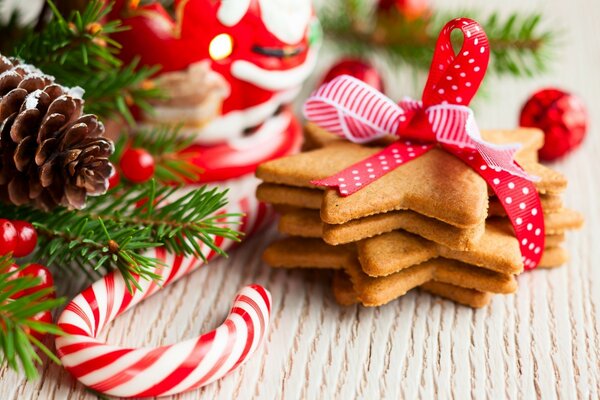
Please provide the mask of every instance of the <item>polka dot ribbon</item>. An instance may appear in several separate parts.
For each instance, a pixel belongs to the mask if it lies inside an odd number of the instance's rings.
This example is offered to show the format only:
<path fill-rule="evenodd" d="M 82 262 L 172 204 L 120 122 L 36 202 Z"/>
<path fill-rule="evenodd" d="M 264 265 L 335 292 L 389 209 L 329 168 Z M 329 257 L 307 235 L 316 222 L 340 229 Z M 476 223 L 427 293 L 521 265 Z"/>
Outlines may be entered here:
<path fill-rule="evenodd" d="M 544 221 L 538 194 L 532 182 L 537 179 L 528 175 L 513 159 L 520 144 L 498 145 L 485 142 L 482 138 L 472 111 L 468 106 L 482 82 L 489 60 L 489 42 L 479 23 L 466 18 L 457 18 L 447 23 L 439 35 L 432 63 L 421 101 L 406 99 L 397 104 L 372 87 L 352 77 L 343 75 L 323 85 L 313 93 L 304 105 L 304 112 L 307 119 L 326 130 L 356 143 L 365 143 L 390 134 L 399 136 L 399 140 L 378 153 L 349 167 L 330 177 L 311 182 L 316 185 L 337 188 L 341 196 L 349 196 L 401 165 L 422 155 L 438 145 L 459 158 L 481 175 L 493 190 L 505 208 L 519 241 L 525 269 L 533 269 L 539 264 L 544 247 Z M 451 34 L 456 28 L 463 33 L 464 40 L 460 51 L 455 54 L 451 42 Z"/>

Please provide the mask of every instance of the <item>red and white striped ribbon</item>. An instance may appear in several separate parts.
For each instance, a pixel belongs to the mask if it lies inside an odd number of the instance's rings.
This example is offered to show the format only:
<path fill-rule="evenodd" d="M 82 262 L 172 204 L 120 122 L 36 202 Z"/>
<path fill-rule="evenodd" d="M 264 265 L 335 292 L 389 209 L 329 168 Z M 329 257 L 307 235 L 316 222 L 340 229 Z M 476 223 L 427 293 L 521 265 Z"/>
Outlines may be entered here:
<path fill-rule="evenodd" d="M 271 298 L 269 292 L 258 284 L 244 287 L 235 298 L 230 313 L 220 327 L 196 338 L 161 347 L 128 348 L 108 344 L 97 339 L 99 332 L 115 318 L 165 286 L 203 265 L 203 260 L 193 257 L 175 256 L 158 247 L 149 254 L 163 260 L 169 267 L 157 271 L 162 277 L 160 285 L 153 281 L 139 280 L 142 290 L 135 289 L 130 293 L 127 289 L 122 275 L 118 272 L 110 273 L 74 298 L 61 315 L 57 323 L 68 335 L 56 338 L 57 353 L 64 367 L 83 384 L 98 392 L 121 397 L 139 397 L 171 395 L 198 388 L 222 377 L 245 362 L 257 349 L 263 340 L 268 327 L 271 309 Z M 229 181 L 227 185 L 230 189 L 230 200 L 225 212 L 246 214 L 241 221 L 241 230 L 247 234 L 255 232 L 271 214 L 264 204 L 258 202 L 253 195 L 257 182 L 251 175 L 240 179 Z M 236 242 L 217 238 L 221 248 L 228 249 Z M 216 252 L 209 252 L 208 259 L 215 257 Z"/>

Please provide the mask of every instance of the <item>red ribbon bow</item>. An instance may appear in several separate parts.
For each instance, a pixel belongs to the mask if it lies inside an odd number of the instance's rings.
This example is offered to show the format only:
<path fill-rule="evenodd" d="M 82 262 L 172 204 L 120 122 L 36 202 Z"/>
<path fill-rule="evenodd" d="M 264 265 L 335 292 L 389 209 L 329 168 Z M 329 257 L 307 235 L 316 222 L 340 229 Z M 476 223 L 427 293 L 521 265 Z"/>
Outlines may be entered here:
<path fill-rule="evenodd" d="M 521 145 L 496 145 L 483 141 L 471 109 L 467 107 L 482 82 L 489 60 L 489 43 L 484 31 L 477 22 L 463 17 L 451 21 L 443 28 L 438 39 L 428 79 L 420 102 L 406 99 L 397 104 L 373 88 L 350 76 L 341 76 L 320 87 L 305 103 L 304 110 L 307 119 L 325 129 L 354 142 L 361 143 L 370 141 L 391 133 L 402 138 L 380 152 L 330 177 L 312 183 L 321 186 L 336 187 L 342 196 L 350 195 L 406 162 L 418 157 L 438 145 L 463 161 L 483 177 L 502 203 L 513 226 L 519 242 L 525 268 L 532 269 L 538 265 L 544 249 L 545 237 L 543 213 L 537 191 L 531 180 L 537 179 L 527 175 L 514 160 L 514 155 Z M 459 54 L 454 54 L 450 34 L 455 29 L 460 29 L 465 37 Z"/>

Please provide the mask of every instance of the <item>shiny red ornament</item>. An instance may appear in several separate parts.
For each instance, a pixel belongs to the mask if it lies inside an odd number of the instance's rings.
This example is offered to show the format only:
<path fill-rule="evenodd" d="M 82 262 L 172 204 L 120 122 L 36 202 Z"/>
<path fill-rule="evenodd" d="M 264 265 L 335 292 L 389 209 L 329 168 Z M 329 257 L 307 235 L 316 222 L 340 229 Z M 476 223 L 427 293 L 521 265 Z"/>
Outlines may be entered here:
<path fill-rule="evenodd" d="M 54 283 L 52 275 L 50 271 L 44 266 L 40 264 L 32 263 L 19 272 L 19 276 L 28 276 L 35 277 L 39 279 L 39 283 L 35 286 L 27 289 L 12 298 L 17 298 L 29 295 L 44 289 L 50 288 L 54 289 Z M 53 289 L 50 294 L 43 298 L 55 298 L 55 292 Z"/>
<path fill-rule="evenodd" d="M 120 162 L 120 166 L 123 176 L 130 181 L 136 183 L 142 183 L 147 181 L 154 176 L 155 168 L 155 161 L 152 155 L 143 149 L 135 148 L 129 148 L 123 152 Z"/>
<path fill-rule="evenodd" d="M 349 75 L 362 81 L 373 87 L 379 91 L 384 93 L 384 85 L 380 73 L 372 64 L 365 60 L 356 58 L 346 58 L 339 61 L 330 68 L 322 82 L 322 84 L 326 83 L 341 75 Z"/>
<path fill-rule="evenodd" d="M 17 231 L 11 221 L 4 219 L 0 219 L 0 256 L 6 255 L 15 251 L 17 244 Z"/>
<path fill-rule="evenodd" d="M 417 18 L 421 17 L 427 13 L 429 9 L 429 2 L 426 0 L 379 0 L 377 7 L 378 12 L 388 12 L 394 8 L 396 8 L 399 13 L 409 20 L 413 20 Z"/>
<path fill-rule="evenodd" d="M 44 323 L 51 324 L 53 321 L 50 311 L 42 311 L 30 319 L 31 321 Z M 38 340 L 42 340 L 46 334 L 37 331 L 28 327 L 25 327 L 25 333 L 29 333 Z"/>
<path fill-rule="evenodd" d="M 35 229 L 32 224 L 26 221 L 11 221 L 16 230 L 17 234 L 17 239 L 15 248 L 13 254 L 14 257 L 24 257 L 32 253 L 35 248 L 37 244 L 37 233 Z"/>
<path fill-rule="evenodd" d="M 581 100 L 573 94 L 554 88 L 547 88 L 534 93 L 523 106 L 520 116 L 520 125 L 524 127 L 535 127 L 544 131 L 545 137 L 545 144 L 539 151 L 540 159 L 550 161 L 563 157 L 581 144 L 587 131 L 589 117 L 585 106 Z"/>
<path fill-rule="evenodd" d="M 0 271 L 1 273 L 6 274 L 10 273 L 11 274 L 9 278 L 7 279 L 10 280 L 15 279 L 18 275 L 18 273 L 14 273 L 19 269 L 19 266 L 16 264 L 12 263 L 6 268 Z"/>

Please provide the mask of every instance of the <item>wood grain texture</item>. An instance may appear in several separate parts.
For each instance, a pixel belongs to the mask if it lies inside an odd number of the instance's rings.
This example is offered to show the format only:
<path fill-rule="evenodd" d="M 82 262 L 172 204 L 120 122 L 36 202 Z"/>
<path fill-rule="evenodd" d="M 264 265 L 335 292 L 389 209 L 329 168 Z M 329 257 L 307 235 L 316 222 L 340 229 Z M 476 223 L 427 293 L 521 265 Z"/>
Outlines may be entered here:
<path fill-rule="evenodd" d="M 322 274 L 304 271 L 272 271 L 260 262 L 261 251 L 275 235 L 274 228 L 250 240 L 227 259 L 214 262 L 165 290 L 116 320 L 102 335 L 110 342 L 135 346 L 173 343 L 214 327 L 222 322 L 229 307 L 228 301 L 244 284 L 255 282 L 265 285 L 273 293 L 273 318 L 266 345 L 248 363 L 225 378 L 203 389 L 175 397 L 179 399 L 225 399 L 432 398 L 542 398 L 546 399 L 567 398 L 600 399 L 600 206 L 600 131 L 596 122 L 600 112 L 600 83 L 598 68 L 600 64 L 600 4 L 595 0 L 488 1 L 483 3 L 473 0 L 459 2 L 479 8 L 544 10 L 548 21 L 563 28 L 561 56 L 547 76 L 534 80 L 489 79 L 486 92 L 489 99 L 475 105 L 479 124 L 482 128 L 512 127 L 516 124 L 519 107 L 528 95 L 542 86 L 555 85 L 575 91 L 584 98 L 592 117 L 592 128 L 583 147 L 571 157 L 555 165 L 571 179 L 565 202 L 586 215 L 586 225 L 582 231 L 569 235 L 567 245 L 572 258 L 566 268 L 526 273 L 519 278 L 520 289 L 515 296 L 496 296 L 489 307 L 476 311 L 417 292 L 380 308 L 368 309 L 358 307 L 342 308 L 336 305 L 330 293 L 329 282 Z M 58 366 L 45 363 L 40 381 L 26 382 L 10 370 L 0 369 L 0 399 L 95 399 Z M 410 75 L 399 75 L 388 83 L 395 98 L 411 90 Z M 60 284 L 63 293 L 74 295 L 85 283 L 71 280 Z M 324 55 L 321 69 L 328 64 Z"/>

